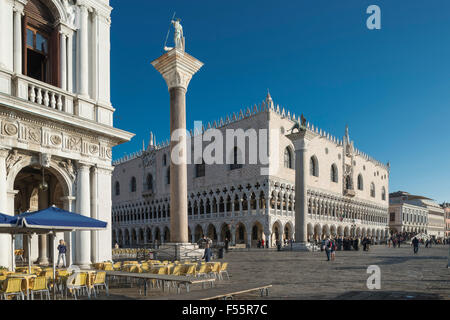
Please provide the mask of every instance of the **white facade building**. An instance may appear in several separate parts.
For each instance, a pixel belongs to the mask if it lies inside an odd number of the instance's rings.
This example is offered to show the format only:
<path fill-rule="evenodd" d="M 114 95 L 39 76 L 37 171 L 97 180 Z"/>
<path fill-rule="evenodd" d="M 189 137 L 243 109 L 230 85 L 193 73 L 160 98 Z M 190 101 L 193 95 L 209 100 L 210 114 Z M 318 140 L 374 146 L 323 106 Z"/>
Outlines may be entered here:
<path fill-rule="evenodd" d="M 395 221 L 390 221 L 390 226 L 395 228 L 399 232 L 415 232 L 413 233 L 423 232 L 437 239 L 445 237 L 445 218 L 444 209 L 437 203 L 431 199 L 422 196 L 412 195 L 406 192 L 399 191 L 391 194 L 390 197 L 390 208 L 391 216 L 395 211 Z"/>
<path fill-rule="evenodd" d="M 245 150 L 237 144 L 230 150 L 224 147 L 224 157 L 231 160 L 228 164 L 202 164 L 202 154 L 198 155 L 193 147 L 190 161 L 200 163 L 188 165 L 188 210 L 190 239 L 194 243 L 204 234 L 218 241 L 224 241 L 227 237 L 232 243 L 254 246 L 259 239 L 268 239 L 271 246 L 278 240 L 294 238 L 295 215 L 294 211 L 295 193 L 294 146 L 286 136 L 296 120 L 296 116 L 274 104 L 269 94 L 263 103 L 205 125 L 202 131 L 212 128 L 220 131 L 223 135 L 225 146 L 226 129 L 242 129 L 251 135 L 247 130 L 269 130 L 268 147 L 271 157 L 269 166 L 259 160 L 256 164 L 249 164 L 249 149 L 261 142 L 254 140 L 244 146 Z M 307 226 L 309 239 L 319 239 L 327 235 L 369 235 L 381 240 L 388 234 L 388 207 L 389 167 L 355 149 L 347 131 L 343 138 L 337 138 L 308 123 L 308 129 L 314 136 L 308 147 L 307 156 L 309 166 L 306 172 L 308 213 Z M 152 134 L 148 148 L 116 161 L 113 176 L 113 241 L 123 246 L 132 246 L 157 240 L 161 242 L 168 241 L 170 232 L 169 143 L 157 145 Z M 191 144 L 202 137 L 199 131 L 191 132 Z M 238 158 L 245 154 L 245 164 L 241 165 L 232 160 Z M 269 168 L 268 172 L 260 169 Z M 204 147 L 210 144 L 203 142 Z"/>
<path fill-rule="evenodd" d="M 110 100 L 110 14 L 112 9 L 108 0 L 32 0 L 0 0 L 0 212 L 12 215 L 29 210 L 43 209 L 53 205 L 108 222 L 108 229 L 104 231 L 68 233 L 57 235 L 58 239 L 64 238 L 68 245 L 68 262 L 84 266 L 92 262 L 111 260 L 111 202 L 112 146 L 131 140 L 132 134 L 113 128 L 113 109 Z M 48 264 L 52 249 L 46 236 L 33 236 L 30 249 L 23 240 L 24 250 L 30 250 L 32 260 L 44 264 Z M 0 234 L 0 266 L 11 266 L 11 236 Z M 48 184 L 48 188 L 39 188 L 43 180 Z"/>

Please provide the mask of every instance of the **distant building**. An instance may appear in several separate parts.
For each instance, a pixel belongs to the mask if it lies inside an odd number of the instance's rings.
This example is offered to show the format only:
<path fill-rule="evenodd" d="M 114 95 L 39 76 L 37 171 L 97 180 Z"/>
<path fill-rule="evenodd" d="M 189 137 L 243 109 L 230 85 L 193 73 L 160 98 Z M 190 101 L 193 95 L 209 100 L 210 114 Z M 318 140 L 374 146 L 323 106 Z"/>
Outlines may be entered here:
<path fill-rule="evenodd" d="M 440 206 L 444 209 L 445 217 L 445 236 L 447 239 L 450 238 L 450 203 L 444 203 Z"/>
<path fill-rule="evenodd" d="M 390 220 L 389 224 L 391 228 L 400 232 L 410 232 L 417 233 L 424 232 L 437 239 L 444 237 L 445 233 L 444 209 L 437 203 L 431 199 L 423 196 L 416 195 L 412 195 L 406 192 L 401 191 L 390 194 Z"/>

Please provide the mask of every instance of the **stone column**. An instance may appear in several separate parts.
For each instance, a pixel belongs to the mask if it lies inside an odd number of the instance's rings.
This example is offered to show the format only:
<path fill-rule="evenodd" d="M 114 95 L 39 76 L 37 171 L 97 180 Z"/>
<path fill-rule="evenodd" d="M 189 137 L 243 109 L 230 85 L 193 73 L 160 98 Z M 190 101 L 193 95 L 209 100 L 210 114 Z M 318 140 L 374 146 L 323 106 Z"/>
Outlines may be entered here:
<path fill-rule="evenodd" d="M 22 17 L 24 8 L 22 4 L 16 2 L 14 6 L 14 12 L 13 19 L 14 27 L 13 25 L 14 33 L 14 46 L 13 50 L 14 60 L 14 72 L 17 74 L 22 74 Z"/>
<path fill-rule="evenodd" d="M 90 213 L 90 217 L 98 220 L 98 213 L 97 211 L 98 207 L 97 203 L 98 195 L 98 170 L 96 167 L 92 167 L 90 171 L 90 207 L 91 211 Z M 102 262 L 98 260 L 98 246 L 100 245 L 98 242 L 98 231 L 91 231 L 91 260 L 93 263 Z"/>
<path fill-rule="evenodd" d="M 307 225 L 306 220 L 308 212 L 307 197 L 307 178 L 309 175 L 307 155 L 307 143 L 317 135 L 308 129 L 304 128 L 297 133 L 293 133 L 287 136 L 294 144 L 295 152 L 295 243 L 292 248 L 295 250 L 306 250 L 307 238 Z"/>
<path fill-rule="evenodd" d="M 84 5 L 80 5 L 80 28 L 78 32 L 79 38 L 79 48 L 78 46 L 79 54 L 79 68 L 77 76 L 79 80 L 79 84 L 78 93 L 84 96 L 88 96 L 89 88 L 89 57 L 88 52 L 89 48 L 88 33 L 88 8 Z"/>
<path fill-rule="evenodd" d="M 63 90 L 67 90 L 67 35 L 62 32 L 60 32 L 60 69 L 61 87 Z"/>
<path fill-rule="evenodd" d="M 79 163 L 78 173 L 77 192 L 77 212 L 84 216 L 90 217 L 90 213 L 91 209 L 90 204 L 90 165 L 83 163 Z M 76 259 L 75 263 L 83 268 L 84 267 L 90 267 L 91 261 L 91 238 L 90 231 L 76 231 Z"/>
<path fill-rule="evenodd" d="M 171 243 L 189 243 L 188 237 L 187 192 L 187 169 L 186 122 L 186 94 L 189 83 L 192 77 L 204 64 L 182 50 L 174 48 L 152 62 L 152 65 L 161 73 L 167 84 L 170 95 L 170 118 L 171 140 L 170 187 L 171 191 L 170 198 L 171 202 L 170 206 L 171 210 Z M 178 151 L 175 155 L 174 151 Z"/>
<path fill-rule="evenodd" d="M 73 92 L 73 32 L 70 32 L 67 36 L 67 91 L 72 92 Z"/>
<path fill-rule="evenodd" d="M 43 235 L 39 235 L 39 254 L 38 263 L 45 266 L 49 264 L 48 253 L 48 236 L 49 235 L 45 234 Z M 38 198 L 38 208 L 39 210 L 43 210 L 49 207 L 49 192 L 48 190 L 46 191 L 39 191 Z"/>
<path fill-rule="evenodd" d="M 0 212 L 7 214 L 8 210 L 7 176 L 6 163 L 6 159 L 9 154 L 9 149 L 0 149 Z M 0 266 L 6 267 L 8 268 L 12 267 L 11 254 L 11 235 L 7 234 L 0 234 Z"/>

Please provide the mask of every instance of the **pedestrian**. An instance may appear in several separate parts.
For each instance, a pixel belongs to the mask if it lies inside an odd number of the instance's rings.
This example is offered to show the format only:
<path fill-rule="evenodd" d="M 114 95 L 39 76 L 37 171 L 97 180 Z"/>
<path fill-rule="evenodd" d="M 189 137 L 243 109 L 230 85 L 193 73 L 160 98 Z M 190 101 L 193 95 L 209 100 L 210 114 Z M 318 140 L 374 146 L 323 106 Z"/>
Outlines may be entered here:
<path fill-rule="evenodd" d="M 327 261 L 330 261 L 331 249 L 333 245 L 331 240 L 328 236 L 324 241 L 324 249 L 326 253 L 327 259 Z"/>
<path fill-rule="evenodd" d="M 65 267 L 66 269 L 66 254 L 67 248 L 65 244 L 64 240 L 61 239 L 57 248 L 58 252 L 57 268 L 58 266 L 59 268 L 60 260 L 62 259 L 64 269 Z"/>
<path fill-rule="evenodd" d="M 225 240 L 225 249 L 228 254 L 229 246 L 229 240 L 227 237 Z"/>
<path fill-rule="evenodd" d="M 116 241 L 115 248 L 115 249 L 119 249 L 119 245 Z"/>
<path fill-rule="evenodd" d="M 210 244 L 207 242 L 205 246 L 205 249 L 204 254 L 202 258 L 203 259 L 205 259 L 205 262 L 210 262 L 212 256 L 212 252 L 210 248 Z"/>
<path fill-rule="evenodd" d="M 264 248 L 264 243 L 265 243 L 264 239 L 261 239 L 261 248 L 265 249 Z"/>
<path fill-rule="evenodd" d="M 415 237 L 414 239 L 413 237 L 412 244 L 414 248 L 414 254 L 417 254 L 418 253 L 419 245 L 419 240 Z"/>
<path fill-rule="evenodd" d="M 337 248 L 337 244 L 336 240 L 332 239 L 334 240 L 330 240 L 332 241 L 331 252 L 331 260 L 333 261 L 335 260 L 335 256 Z"/>

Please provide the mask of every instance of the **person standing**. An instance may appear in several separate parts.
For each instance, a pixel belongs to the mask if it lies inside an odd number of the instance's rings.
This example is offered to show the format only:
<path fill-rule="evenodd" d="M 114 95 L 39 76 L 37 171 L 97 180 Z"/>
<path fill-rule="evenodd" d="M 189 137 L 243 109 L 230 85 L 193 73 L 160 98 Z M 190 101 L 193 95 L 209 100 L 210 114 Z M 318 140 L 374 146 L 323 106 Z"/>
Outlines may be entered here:
<path fill-rule="evenodd" d="M 210 262 L 212 256 L 212 252 L 210 248 L 210 244 L 207 242 L 205 246 L 204 256 L 201 258 L 206 260 L 204 261 L 206 262 Z"/>
<path fill-rule="evenodd" d="M 225 249 L 228 254 L 229 246 L 229 241 L 227 237 L 225 240 Z"/>
<path fill-rule="evenodd" d="M 334 239 L 332 240 L 331 241 L 332 244 L 331 249 L 331 260 L 333 261 L 335 260 L 335 256 L 337 248 L 337 243 L 335 239 Z"/>
<path fill-rule="evenodd" d="M 261 239 L 261 243 L 263 250 L 265 247 L 264 245 L 265 243 L 264 239 Z"/>
<path fill-rule="evenodd" d="M 66 254 L 67 248 L 65 244 L 64 240 L 61 239 L 57 248 L 58 252 L 57 268 L 58 266 L 59 268 L 60 260 L 62 259 L 64 269 L 65 267 L 66 269 Z"/>
<path fill-rule="evenodd" d="M 330 261 L 331 250 L 332 246 L 332 242 L 330 238 L 329 237 L 323 242 L 325 242 L 324 245 L 324 249 L 326 253 L 327 259 L 327 261 Z"/>
<path fill-rule="evenodd" d="M 414 248 L 414 254 L 417 254 L 418 253 L 419 245 L 419 241 L 416 237 L 412 240 L 412 244 Z"/>

